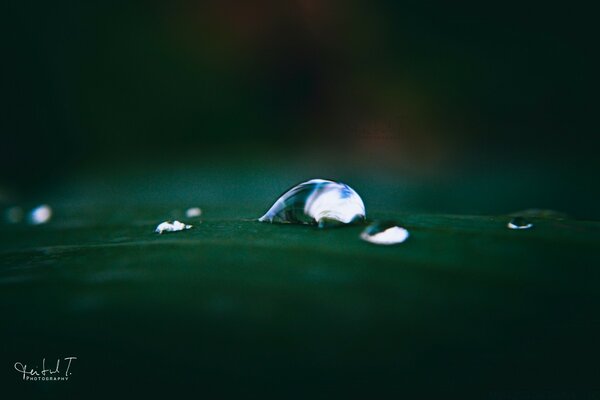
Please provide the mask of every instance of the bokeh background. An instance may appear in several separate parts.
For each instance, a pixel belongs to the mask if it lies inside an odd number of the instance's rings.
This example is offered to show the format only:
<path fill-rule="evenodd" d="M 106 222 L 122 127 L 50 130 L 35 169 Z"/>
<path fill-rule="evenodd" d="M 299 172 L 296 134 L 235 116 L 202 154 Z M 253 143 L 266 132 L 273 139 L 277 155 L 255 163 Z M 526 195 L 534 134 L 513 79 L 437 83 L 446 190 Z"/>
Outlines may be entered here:
<path fill-rule="evenodd" d="M 222 169 L 264 165 L 267 170 L 305 167 L 312 172 L 361 171 L 366 176 L 402 177 L 413 203 L 431 212 L 501 213 L 532 207 L 557 209 L 583 219 L 599 219 L 596 184 L 597 172 L 597 89 L 592 85 L 598 70 L 592 59 L 597 37 L 591 10 L 572 3 L 560 6 L 519 2 L 456 4 L 452 2 L 258 1 L 46 1 L 7 1 L 5 7 L 0 162 L 0 198 L 4 204 L 40 197 L 91 172 L 108 176 L 178 169 Z"/>

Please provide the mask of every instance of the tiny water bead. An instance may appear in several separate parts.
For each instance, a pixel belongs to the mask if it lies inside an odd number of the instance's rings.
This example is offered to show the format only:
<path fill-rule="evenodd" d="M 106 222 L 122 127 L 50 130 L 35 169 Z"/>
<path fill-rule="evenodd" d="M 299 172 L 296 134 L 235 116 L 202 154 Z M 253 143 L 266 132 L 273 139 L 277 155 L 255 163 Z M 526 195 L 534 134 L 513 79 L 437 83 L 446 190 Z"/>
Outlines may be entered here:
<path fill-rule="evenodd" d="M 155 232 L 159 234 L 161 234 L 164 232 L 173 232 L 180 231 L 192 228 L 192 225 L 188 225 L 176 220 L 172 222 L 171 221 L 167 221 L 163 222 L 156 227 Z"/>
<path fill-rule="evenodd" d="M 394 222 L 390 221 L 376 221 L 366 227 L 364 231 L 360 234 L 360 238 L 365 241 L 375 244 L 382 245 L 390 245 L 402 243 L 409 237 L 409 233 L 406 229 L 399 226 Z"/>
<path fill-rule="evenodd" d="M 52 217 L 52 208 L 48 205 L 44 204 L 35 208 L 29 213 L 28 218 L 29 223 L 33 225 L 38 225 L 47 223 Z"/>
<path fill-rule="evenodd" d="M 202 210 L 198 207 L 191 207 L 186 210 L 186 217 L 190 218 L 197 217 L 201 216 L 202 212 Z"/>
<path fill-rule="evenodd" d="M 259 220 L 260 222 L 281 223 L 312 224 L 317 224 L 320 228 L 363 221 L 366 216 L 364 203 L 358 194 L 350 187 L 343 183 L 320 179 L 312 179 L 295 186 L 284 193 Z"/>
<path fill-rule="evenodd" d="M 520 230 L 529 229 L 533 227 L 533 224 L 524 218 L 522 217 L 516 217 L 514 218 L 508 222 L 507 227 L 510 229 L 516 230 Z"/>

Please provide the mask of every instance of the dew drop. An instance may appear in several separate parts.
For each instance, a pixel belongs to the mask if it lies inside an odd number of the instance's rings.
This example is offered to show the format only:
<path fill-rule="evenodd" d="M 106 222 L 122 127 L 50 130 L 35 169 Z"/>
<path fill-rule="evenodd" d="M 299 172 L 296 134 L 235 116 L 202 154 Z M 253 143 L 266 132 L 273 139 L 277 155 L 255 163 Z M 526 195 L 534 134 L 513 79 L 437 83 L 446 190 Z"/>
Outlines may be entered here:
<path fill-rule="evenodd" d="M 514 218 L 508 222 L 507 226 L 509 229 L 518 230 L 529 229 L 533 227 L 533 224 L 524 218 L 522 217 L 516 217 Z"/>
<path fill-rule="evenodd" d="M 359 195 L 351 188 L 343 183 L 320 179 L 313 179 L 297 185 L 285 192 L 259 220 L 261 222 L 279 223 L 318 224 L 319 228 L 351 223 L 364 220 L 366 214 L 363 202 Z"/>
<path fill-rule="evenodd" d="M 186 217 L 191 218 L 198 217 L 202 214 L 202 210 L 198 207 L 191 207 L 186 210 Z"/>
<path fill-rule="evenodd" d="M 34 225 L 38 225 L 47 223 L 51 219 L 52 215 L 52 208 L 45 204 L 43 204 L 33 209 L 29 214 L 29 223 Z"/>
<path fill-rule="evenodd" d="M 161 234 L 164 232 L 174 232 L 192 228 L 192 225 L 183 224 L 182 222 L 176 220 L 172 222 L 170 221 L 166 221 L 160 224 L 156 227 L 155 232 Z"/>
<path fill-rule="evenodd" d="M 399 226 L 396 223 L 388 221 L 376 221 L 369 225 L 360 235 L 361 239 L 371 243 L 382 245 L 390 245 L 402 243 L 409 237 L 409 233 L 406 229 Z"/>

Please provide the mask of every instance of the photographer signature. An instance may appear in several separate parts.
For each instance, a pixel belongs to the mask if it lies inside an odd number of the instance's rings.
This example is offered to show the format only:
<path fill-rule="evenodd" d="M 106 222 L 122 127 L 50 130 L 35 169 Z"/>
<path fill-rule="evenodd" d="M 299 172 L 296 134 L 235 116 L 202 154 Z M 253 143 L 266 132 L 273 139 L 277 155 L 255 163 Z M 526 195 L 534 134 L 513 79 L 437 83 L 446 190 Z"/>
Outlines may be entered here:
<path fill-rule="evenodd" d="M 24 381 L 28 376 L 32 377 L 37 376 L 49 376 L 56 375 L 60 374 L 60 366 L 61 358 L 57 359 L 54 369 L 50 368 L 46 368 L 46 360 L 44 357 L 42 364 L 42 370 L 33 369 L 35 368 L 28 369 L 27 365 L 17 361 L 14 365 L 15 370 L 23 374 Z M 64 375 L 66 377 L 70 375 L 69 371 L 71 364 L 73 360 L 77 359 L 77 357 L 67 357 L 62 360 L 67 362 L 66 369 Z M 36 368 L 40 368 L 37 365 Z"/>

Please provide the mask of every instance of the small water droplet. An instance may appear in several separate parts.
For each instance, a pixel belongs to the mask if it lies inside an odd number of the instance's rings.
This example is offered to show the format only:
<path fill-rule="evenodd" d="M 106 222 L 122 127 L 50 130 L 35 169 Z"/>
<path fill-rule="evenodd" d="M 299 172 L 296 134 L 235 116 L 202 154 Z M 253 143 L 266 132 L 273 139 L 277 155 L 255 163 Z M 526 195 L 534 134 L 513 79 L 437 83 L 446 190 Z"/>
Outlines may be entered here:
<path fill-rule="evenodd" d="M 52 216 L 52 208 L 45 204 L 43 204 L 33 209 L 29 214 L 29 223 L 35 225 L 43 224 L 48 222 Z"/>
<path fill-rule="evenodd" d="M 22 208 L 18 206 L 14 206 L 9 208 L 5 211 L 5 218 L 8 223 L 15 224 L 21 222 L 23 218 L 24 214 L 24 212 Z"/>
<path fill-rule="evenodd" d="M 520 230 L 525 229 L 529 229 L 533 227 L 533 224 L 524 218 L 522 217 L 516 217 L 509 221 L 507 225 L 508 229 Z"/>
<path fill-rule="evenodd" d="M 352 223 L 358 221 L 365 220 L 365 207 L 361 198 L 353 189 L 343 183 L 320 179 L 313 179 L 297 185 L 285 192 L 259 220 L 263 222 L 280 223 L 316 224 L 321 227 Z"/>
<path fill-rule="evenodd" d="M 191 207 L 186 210 L 186 216 L 189 218 L 199 217 L 202 213 L 202 210 L 198 207 Z"/>
<path fill-rule="evenodd" d="M 176 220 L 172 222 L 170 221 L 166 221 L 160 224 L 156 227 L 155 232 L 161 234 L 164 232 L 174 232 L 192 228 L 192 225 L 183 224 L 182 222 Z"/>
<path fill-rule="evenodd" d="M 409 237 L 409 233 L 406 229 L 399 226 L 394 222 L 388 221 L 376 221 L 371 224 L 361 233 L 360 238 L 368 242 L 381 245 L 390 245 L 402 243 Z"/>

